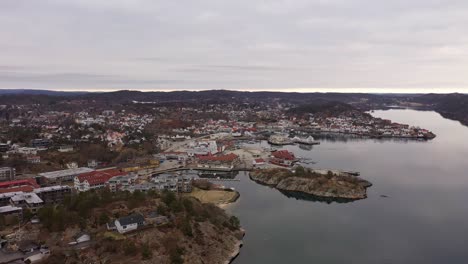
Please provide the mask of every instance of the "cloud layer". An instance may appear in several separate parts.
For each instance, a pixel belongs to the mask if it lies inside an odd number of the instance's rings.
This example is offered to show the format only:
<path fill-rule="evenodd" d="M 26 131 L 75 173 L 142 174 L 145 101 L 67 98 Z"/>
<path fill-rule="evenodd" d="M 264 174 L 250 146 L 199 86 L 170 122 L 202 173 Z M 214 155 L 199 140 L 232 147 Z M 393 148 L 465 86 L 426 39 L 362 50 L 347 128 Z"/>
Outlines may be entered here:
<path fill-rule="evenodd" d="M 180 89 L 304 90 L 356 88 L 372 91 L 432 91 L 454 91 L 467 92 L 468 84 L 468 1 L 444 0 L 275 0 L 247 0 L 227 1 L 223 0 L 177 1 L 147 0 L 45 0 L 39 1 L 17 0 L 1 0 L 0 5 L 0 88 L 41 88 L 66 90 L 127 89 L 175 90 Z"/>

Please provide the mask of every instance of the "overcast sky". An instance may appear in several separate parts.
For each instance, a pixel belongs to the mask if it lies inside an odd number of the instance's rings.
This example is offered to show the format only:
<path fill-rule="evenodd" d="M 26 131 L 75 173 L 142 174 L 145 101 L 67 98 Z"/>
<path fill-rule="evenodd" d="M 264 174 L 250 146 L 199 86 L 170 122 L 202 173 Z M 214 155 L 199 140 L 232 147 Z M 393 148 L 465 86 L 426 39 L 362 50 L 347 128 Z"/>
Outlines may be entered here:
<path fill-rule="evenodd" d="M 141 90 L 220 89 L 306 91 L 328 91 L 415 92 L 468 92 L 468 0 L 460 0 L 229 0 L 37 0 L 0 0 L 0 88 L 41 88 L 61 90 L 98 90 L 137 89 Z"/>

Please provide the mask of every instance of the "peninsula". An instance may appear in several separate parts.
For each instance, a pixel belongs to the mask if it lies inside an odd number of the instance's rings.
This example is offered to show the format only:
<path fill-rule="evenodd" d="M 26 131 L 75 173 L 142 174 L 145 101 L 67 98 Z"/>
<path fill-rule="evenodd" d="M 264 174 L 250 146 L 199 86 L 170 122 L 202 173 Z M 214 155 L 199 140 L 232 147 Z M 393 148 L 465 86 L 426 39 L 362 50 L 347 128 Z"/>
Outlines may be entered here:
<path fill-rule="evenodd" d="M 256 182 L 273 187 L 283 192 L 296 192 L 321 198 L 326 198 L 352 200 L 366 199 L 367 195 L 365 190 L 373 184 L 356 176 L 341 174 L 337 174 L 330 171 L 326 173 L 322 173 L 299 167 L 293 172 L 287 169 L 261 169 L 250 172 L 250 178 Z"/>

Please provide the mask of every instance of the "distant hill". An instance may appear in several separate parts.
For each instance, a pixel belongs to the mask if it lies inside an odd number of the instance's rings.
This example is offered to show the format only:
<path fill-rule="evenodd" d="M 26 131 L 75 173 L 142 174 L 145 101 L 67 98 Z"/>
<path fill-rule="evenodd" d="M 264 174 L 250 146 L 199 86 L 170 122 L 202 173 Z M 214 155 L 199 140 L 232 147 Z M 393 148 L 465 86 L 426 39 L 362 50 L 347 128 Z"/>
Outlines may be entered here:
<path fill-rule="evenodd" d="M 250 92 L 223 90 L 191 91 L 155 92 L 147 92 L 123 90 L 121 91 L 102 93 L 87 93 L 81 97 L 96 100 L 107 101 L 115 103 L 122 103 L 134 101 L 147 102 L 207 102 L 218 103 L 238 101 L 266 101 L 277 100 L 281 102 L 298 103 L 303 104 L 312 101 L 337 101 L 349 103 L 361 101 L 363 98 L 369 100 L 376 101 L 389 100 L 386 95 L 365 94 L 353 93 L 307 93 L 279 92 Z"/>
<path fill-rule="evenodd" d="M 398 105 L 401 101 L 422 103 L 425 109 L 435 110 L 445 117 L 460 121 L 468 126 L 468 94 L 376 94 L 354 93 L 307 93 L 285 92 L 252 92 L 221 90 L 191 91 L 148 92 L 125 90 L 110 92 L 74 92 L 26 89 L 5 89 L 0 91 L 0 104 L 46 104 L 51 105 L 61 101 L 77 99 L 100 104 L 128 104 L 134 101 L 145 102 L 152 102 L 162 104 L 170 104 L 174 103 L 190 105 L 203 103 L 208 104 L 220 104 L 236 102 L 241 103 L 247 102 L 256 103 L 274 101 L 299 105 L 303 107 L 294 110 L 300 112 L 315 112 L 314 107 L 321 106 L 328 102 L 338 102 L 348 104 L 363 110 L 376 109 L 388 105 Z M 347 109 L 343 105 L 333 111 Z"/>
<path fill-rule="evenodd" d="M 316 102 L 298 106 L 289 110 L 290 113 L 299 114 L 304 114 L 309 113 L 313 114 L 320 113 L 327 113 L 331 115 L 337 115 L 351 110 L 355 110 L 357 109 L 348 104 L 340 102 L 332 101 L 330 102 Z"/>
<path fill-rule="evenodd" d="M 451 93 L 453 94 L 431 94 L 421 95 L 414 98 L 414 101 L 427 105 L 429 108 L 434 110 L 438 112 L 443 116 L 447 118 L 456 120 L 460 121 L 463 125 L 468 125 L 468 94 Z"/>
<path fill-rule="evenodd" d="M 72 97 L 88 100 L 118 103 L 129 103 L 133 101 L 148 102 L 208 102 L 219 103 L 237 101 L 256 101 L 277 100 L 282 102 L 297 103 L 303 104 L 312 101 L 336 101 L 349 103 L 362 101 L 363 99 L 378 103 L 382 103 L 392 98 L 391 96 L 380 94 L 342 93 L 307 93 L 285 92 L 252 92 L 221 90 L 191 91 L 155 92 L 147 92 L 128 90 L 124 90 L 112 92 L 74 92 L 26 89 L 6 89 L 0 91 L 0 96 L 11 95 L 33 95 L 58 96 L 70 99 Z"/>

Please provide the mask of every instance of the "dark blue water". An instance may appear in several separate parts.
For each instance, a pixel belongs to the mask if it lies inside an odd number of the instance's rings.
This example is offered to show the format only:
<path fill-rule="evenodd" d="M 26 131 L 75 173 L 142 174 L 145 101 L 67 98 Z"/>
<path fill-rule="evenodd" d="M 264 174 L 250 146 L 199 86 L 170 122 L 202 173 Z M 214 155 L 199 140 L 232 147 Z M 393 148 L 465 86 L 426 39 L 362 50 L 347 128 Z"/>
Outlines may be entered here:
<path fill-rule="evenodd" d="M 241 182 L 229 183 L 241 193 L 241 199 L 227 210 L 239 217 L 243 226 L 247 231 L 242 250 L 234 264 L 259 263 L 356 263 L 364 264 L 387 263 L 468 263 L 468 129 L 457 122 L 445 119 L 436 113 L 410 110 L 389 110 L 372 113 L 377 116 L 430 129 L 438 135 L 435 139 L 427 142 L 362 139 L 353 139 L 346 141 L 324 141 L 309 151 L 293 146 L 287 147 L 298 155 L 310 158 L 316 162 L 314 166 L 322 168 L 335 168 L 360 171 L 361 176 L 374 184 L 368 191 L 368 198 L 350 203 L 322 203 L 289 198 L 274 189 L 254 183 L 244 174 L 239 175 Z"/>

